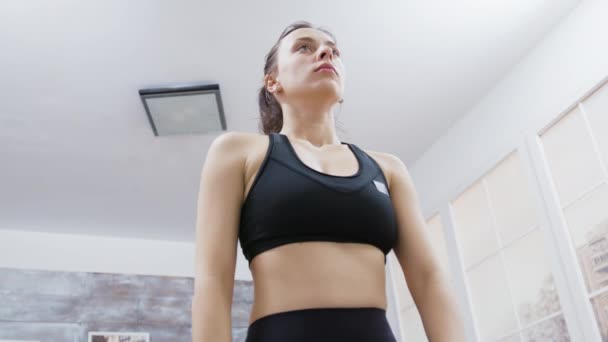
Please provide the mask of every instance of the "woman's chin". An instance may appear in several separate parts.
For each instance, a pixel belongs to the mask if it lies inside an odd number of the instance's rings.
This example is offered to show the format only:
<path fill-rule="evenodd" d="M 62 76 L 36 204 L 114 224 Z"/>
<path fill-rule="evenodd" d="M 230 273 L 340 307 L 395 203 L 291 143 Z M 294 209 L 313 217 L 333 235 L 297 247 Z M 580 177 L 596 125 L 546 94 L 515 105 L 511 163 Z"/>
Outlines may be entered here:
<path fill-rule="evenodd" d="M 333 92 L 326 92 L 324 93 L 317 93 L 312 96 L 311 97 L 318 101 L 320 101 L 330 103 L 337 103 L 339 100 L 338 94 Z"/>
<path fill-rule="evenodd" d="M 330 97 L 334 97 L 338 98 L 340 96 L 341 90 L 336 84 L 333 84 L 328 82 L 324 82 L 324 83 L 320 84 L 312 89 L 311 88 L 311 92 L 316 93 L 317 96 Z"/>

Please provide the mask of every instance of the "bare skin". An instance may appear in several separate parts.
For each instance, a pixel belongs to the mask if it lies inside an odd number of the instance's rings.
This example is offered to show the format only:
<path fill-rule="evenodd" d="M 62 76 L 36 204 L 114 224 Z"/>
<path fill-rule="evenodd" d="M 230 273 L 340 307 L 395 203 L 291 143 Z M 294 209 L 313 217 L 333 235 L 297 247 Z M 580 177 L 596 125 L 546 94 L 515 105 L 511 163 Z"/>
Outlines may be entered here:
<path fill-rule="evenodd" d="M 383 251 L 369 244 L 313 241 L 283 245 L 259 254 L 253 259 L 250 266 L 254 282 L 254 301 L 249 322 L 250 324 L 261 317 L 274 313 L 305 308 L 332 307 L 373 307 L 386 309 L 387 305 L 385 290 L 385 268 Z M 354 174 L 359 169 L 354 155 L 346 145 L 318 149 L 311 145 L 289 139 L 299 157 L 307 166 L 327 174 L 345 176 Z M 246 187 L 243 196 L 243 202 L 251 190 L 251 186 L 264 158 L 269 142 L 266 135 L 243 133 L 249 142 L 244 173 Z M 389 170 L 381 153 L 364 150 L 377 161 L 385 173 L 390 188 Z"/>

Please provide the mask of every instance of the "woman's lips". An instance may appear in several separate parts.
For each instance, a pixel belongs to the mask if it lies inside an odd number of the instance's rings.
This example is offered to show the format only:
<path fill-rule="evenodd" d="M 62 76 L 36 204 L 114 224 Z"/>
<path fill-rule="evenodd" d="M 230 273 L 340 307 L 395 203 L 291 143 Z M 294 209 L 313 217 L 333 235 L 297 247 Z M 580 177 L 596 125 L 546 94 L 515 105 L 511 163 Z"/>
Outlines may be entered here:
<path fill-rule="evenodd" d="M 330 70 L 337 74 L 337 72 L 333 64 L 328 62 L 325 62 L 320 65 L 320 66 L 315 69 L 315 71 L 321 71 L 325 69 L 330 69 L 324 71 L 327 72 Z"/>
<path fill-rule="evenodd" d="M 317 72 L 330 73 L 332 73 L 337 75 L 337 72 L 333 69 L 329 67 L 324 67 L 319 69 L 318 68 Z"/>

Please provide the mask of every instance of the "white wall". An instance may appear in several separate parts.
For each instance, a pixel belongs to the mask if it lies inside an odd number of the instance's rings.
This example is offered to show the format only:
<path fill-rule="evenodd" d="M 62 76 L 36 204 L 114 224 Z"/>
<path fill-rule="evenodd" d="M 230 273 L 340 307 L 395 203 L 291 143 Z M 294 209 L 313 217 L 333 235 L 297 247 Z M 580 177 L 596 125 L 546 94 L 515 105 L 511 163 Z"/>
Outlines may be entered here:
<path fill-rule="evenodd" d="M 608 75 L 608 1 L 598 0 L 588 0 L 583 2 L 535 47 L 460 120 L 415 162 L 410 168 L 425 214 L 428 218 L 442 202 L 454 197 L 463 187 L 481 176 L 478 171 L 483 169 L 509 148 L 516 147 L 524 132 L 539 129 L 552 120 Z"/>
<path fill-rule="evenodd" d="M 80 235 L 2 230 L 0 234 L 0 267 L 64 271 L 87 272 L 103 272 L 129 274 L 165 275 L 180 276 L 193 276 L 193 248 L 191 244 L 183 243 L 126 239 Z"/>
<path fill-rule="evenodd" d="M 64 271 L 114 273 L 129 274 L 194 277 L 194 243 L 176 242 L 77 235 L 49 233 L 0 230 L 0 267 Z M 252 280 L 246 260 L 239 258 L 235 278 L 243 280 Z"/>

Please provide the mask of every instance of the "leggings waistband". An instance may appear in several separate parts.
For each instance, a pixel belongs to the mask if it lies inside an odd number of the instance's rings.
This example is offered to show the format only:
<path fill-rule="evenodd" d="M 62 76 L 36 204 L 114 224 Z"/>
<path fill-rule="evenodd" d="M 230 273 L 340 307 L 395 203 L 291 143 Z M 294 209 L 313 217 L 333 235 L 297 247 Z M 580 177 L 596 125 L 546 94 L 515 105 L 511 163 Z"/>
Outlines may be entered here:
<path fill-rule="evenodd" d="M 322 342 L 326 341 L 389 342 L 396 342 L 395 337 L 387 321 L 385 309 L 374 307 L 359 307 L 355 308 L 335 307 L 328 308 L 313 308 L 285 311 L 267 315 L 257 319 L 248 326 L 246 342 L 281 342 L 285 341 L 296 342 L 313 341 Z"/>

